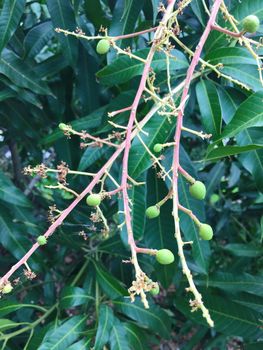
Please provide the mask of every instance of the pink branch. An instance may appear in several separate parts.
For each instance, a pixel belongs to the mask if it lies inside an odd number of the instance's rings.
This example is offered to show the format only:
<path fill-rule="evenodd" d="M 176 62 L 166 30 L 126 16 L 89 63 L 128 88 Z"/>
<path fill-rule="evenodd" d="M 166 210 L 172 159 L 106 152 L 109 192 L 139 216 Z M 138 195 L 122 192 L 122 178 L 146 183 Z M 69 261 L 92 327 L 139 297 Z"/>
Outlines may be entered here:
<path fill-rule="evenodd" d="M 144 34 L 151 32 L 156 31 L 158 27 L 155 27 L 141 31 L 137 32 L 124 35 L 116 36 L 112 39 L 114 39 L 114 41 L 122 39 L 130 38 Z"/>
<path fill-rule="evenodd" d="M 217 25 L 211 25 L 211 29 L 214 30 L 221 32 L 233 37 L 239 38 L 246 32 L 242 31 L 238 33 L 233 32 L 221 27 Z"/>
<path fill-rule="evenodd" d="M 223 0 L 215 0 L 214 4 L 212 9 L 210 18 L 197 46 L 190 65 L 188 69 L 185 82 L 185 86 L 182 94 L 180 103 L 181 107 L 178 113 L 176 130 L 174 139 L 175 143 L 173 158 L 173 184 L 175 200 L 177 204 L 179 204 L 178 195 L 178 189 L 177 182 L 179 167 L 179 154 L 180 150 L 179 148 L 182 128 L 183 124 L 183 120 L 185 105 L 182 101 L 185 101 L 189 92 L 189 89 L 191 81 L 192 80 L 195 68 L 197 65 L 203 48 L 206 41 L 211 31 L 221 4 Z M 178 217 L 178 211 L 178 207 L 173 209 L 177 211 L 177 213 L 174 213 L 175 217 Z M 179 169 L 182 171 L 182 168 Z"/>
<path fill-rule="evenodd" d="M 132 228 L 132 220 L 130 212 L 129 204 L 129 200 L 127 188 L 128 176 L 128 163 L 129 153 L 131 146 L 131 139 L 132 129 L 136 119 L 136 114 L 140 99 L 145 88 L 146 82 L 150 68 L 151 63 L 155 52 L 156 46 L 155 39 L 159 38 L 162 34 L 164 26 L 159 26 L 157 30 L 154 38 L 154 42 L 148 54 L 144 68 L 139 86 L 133 103 L 127 128 L 124 154 L 123 159 L 122 179 L 123 197 L 124 206 L 125 220 L 127 228 L 128 236 L 128 242 L 134 253 L 137 248 L 134 240 Z M 173 8 L 175 0 L 170 1 L 163 19 L 162 23 L 166 23 Z"/>

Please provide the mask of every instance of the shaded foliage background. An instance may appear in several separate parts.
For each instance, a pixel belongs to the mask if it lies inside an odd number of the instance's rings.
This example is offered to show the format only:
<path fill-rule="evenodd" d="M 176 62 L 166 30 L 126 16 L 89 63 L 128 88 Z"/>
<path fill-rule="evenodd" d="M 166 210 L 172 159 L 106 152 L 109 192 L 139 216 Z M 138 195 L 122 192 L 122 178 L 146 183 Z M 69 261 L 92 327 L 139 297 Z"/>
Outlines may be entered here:
<path fill-rule="evenodd" d="M 184 350 L 196 348 L 209 349 L 244 348 L 250 350 L 262 348 L 263 275 L 262 254 L 263 223 L 262 216 L 263 123 L 262 104 L 263 93 L 258 76 L 256 62 L 245 49 L 219 32 L 212 32 L 206 44 L 203 58 L 213 64 L 224 63 L 223 72 L 251 87 L 249 91 L 232 84 L 207 69 L 201 70 L 201 76 L 192 83 L 190 99 L 186 111 L 186 126 L 213 133 L 213 141 L 219 140 L 218 148 L 209 147 L 193 135 L 184 134 L 180 161 L 189 173 L 205 182 L 208 192 L 206 203 L 200 203 L 189 197 L 186 182 L 180 177 L 181 202 L 214 227 L 215 237 L 210 245 L 200 241 L 193 223 L 183 214 L 181 218 L 182 230 L 187 240 L 194 240 L 193 250 L 186 251 L 187 258 L 201 292 L 215 322 L 215 329 L 209 329 L 199 313 L 191 313 L 184 288 L 186 284 L 177 261 L 170 266 L 157 266 L 150 256 L 140 256 L 141 263 L 147 273 L 162 284 L 161 293 L 151 301 L 151 309 L 145 310 L 139 300 L 131 305 L 126 291 L 133 279 L 131 267 L 120 262 L 128 257 L 125 228 L 119 236 L 117 212 L 122 204 L 114 199 L 103 202 L 102 208 L 110 223 L 112 232 L 110 239 L 102 240 L 99 223 L 95 232 L 91 230 L 90 211 L 84 203 L 78 207 L 52 237 L 46 247 L 40 249 L 29 261 L 31 267 L 37 274 L 37 279 L 28 282 L 21 272 L 16 276 L 22 279 L 11 295 L 0 300 L 0 338 L 4 349 L 89 349 L 91 345 L 100 350 L 106 343 L 109 349 L 173 349 L 175 345 Z M 38 235 L 48 227 L 47 208 L 55 202 L 60 209 L 66 208 L 72 198 L 68 194 L 45 188 L 56 181 L 55 175 L 33 183 L 21 173 L 23 167 L 44 162 L 55 167 L 62 159 L 74 170 L 96 172 L 113 151 L 107 148 L 80 150 L 78 139 L 67 140 L 57 128 L 59 122 L 69 123 L 77 130 L 86 130 L 96 135 L 104 136 L 113 131 L 107 120 L 107 112 L 127 106 L 132 102 L 142 69 L 127 57 L 117 57 L 112 49 L 106 57 L 99 57 L 95 52 L 96 43 L 56 34 L 54 28 L 59 27 L 75 31 L 77 26 L 87 34 L 97 33 L 101 25 L 109 28 L 110 35 L 124 34 L 154 26 L 159 17 L 157 10 L 159 1 L 141 0 L 93 0 L 49 0 L 45 1 L 1 0 L 0 31 L 0 122 L 1 130 L 0 213 L 1 275 L 27 251 Z M 138 180 L 146 181 L 146 186 L 135 187 L 130 195 L 134 200 L 134 233 L 140 244 L 155 248 L 169 247 L 176 253 L 170 203 L 166 203 L 158 219 L 147 222 L 142 214 L 146 206 L 159 200 L 167 193 L 166 183 L 157 178 L 149 158 L 137 138 L 132 145 L 129 174 Z M 181 40 L 191 48 L 195 47 L 206 23 L 207 17 L 201 0 L 194 0 L 180 17 Z M 171 139 L 172 135 L 171 124 L 156 114 L 146 126 L 151 138 L 145 140 L 150 148 L 156 143 Z M 262 0 L 224 1 L 233 15 L 239 20 L 250 14 L 256 14 L 262 21 L 263 9 Z M 189 61 L 182 49 L 175 45 L 174 55 L 178 58 L 171 65 L 173 87 L 183 80 Z M 166 58 L 159 52 L 152 63 L 157 75 L 156 82 L 161 94 L 166 93 Z M 122 48 L 130 46 L 143 57 L 147 55 L 149 35 L 131 40 L 122 40 Z M 79 192 L 87 185 L 87 177 L 71 176 L 69 185 Z M 145 115 L 152 105 L 140 104 L 139 119 Z M 129 114 L 125 113 L 115 119 L 118 123 L 125 125 Z M 163 162 L 167 167 L 171 162 L 171 151 L 167 150 Z M 112 174 L 119 179 L 119 162 L 112 167 Z M 78 233 L 83 230 L 89 235 L 86 241 Z M 224 18 L 219 18 L 218 22 L 225 26 Z M 260 31 L 253 38 L 259 39 Z"/>

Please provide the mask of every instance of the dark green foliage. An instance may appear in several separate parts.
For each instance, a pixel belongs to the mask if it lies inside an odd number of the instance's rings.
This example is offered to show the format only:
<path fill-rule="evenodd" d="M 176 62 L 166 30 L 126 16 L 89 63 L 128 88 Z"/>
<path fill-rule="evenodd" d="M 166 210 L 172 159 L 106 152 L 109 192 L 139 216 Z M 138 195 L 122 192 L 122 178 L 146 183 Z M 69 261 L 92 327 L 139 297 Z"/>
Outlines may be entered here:
<path fill-rule="evenodd" d="M 138 244 L 162 251 L 167 248 L 172 251 L 168 265 L 159 265 L 154 256 L 138 255 L 140 263 L 152 280 L 158 282 L 158 288 L 147 295 L 151 308 L 145 309 L 138 298 L 131 304 L 127 291 L 135 277 L 129 261 L 130 253 L 127 247 L 127 234 L 125 226 L 120 233 L 118 226 L 123 223 L 122 201 L 115 196 L 98 203 L 110 225 L 110 237 L 102 236 L 102 222 L 94 224 L 90 215 L 97 209 L 86 205 L 85 198 L 52 236 L 28 261 L 31 272 L 24 266 L 1 287 L 0 314 L 0 344 L 3 349 L 54 350 L 104 349 L 154 349 L 179 347 L 183 350 L 234 348 L 238 341 L 246 349 L 262 349 L 263 277 L 262 243 L 263 237 L 263 189 L 262 172 L 263 166 L 262 107 L 263 93 L 256 62 L 247 49 L 220 32 L 213 31 L 208 38 L 202 58 L 214 65 L 222 64 L 221 72 L 245 84 L 250 90 L 243 89 L 205 68 L 193 82 L 186 108 L 185 126 L 213 134 L 210 145 L 192 134 L 183 133 L 180 164 L 195 178 L 200 178 L 208 192 L 203 202 L 189 196 L 189 183 L 179 174 L 180 203 L 195 213 L 201 222 L 209 222 L 215 231 L 211 242 L 202 241 L 207 238 L 185 213 L 179 213 L 183 239 L 194 243 L 185 246 L 186 257 L 200 291 L 215 323 L 212 333 L 199 311 L 191 313 L 185 279 L 178 261 L 171 201 L 166 202 L 154 220 L 145 220 L 145 208 L 162 200 L 169 190 L 157 170 L 152 168 L 152 160 L 138 138 L 133 139 L 129 161 L 129 176 L 145 185 L 131 187 L 128 194 L 132 200 L 133 230 Z M 41 1 L 3 0 L 0 4 L 0 125 L 1 129 L 0 160 L 0 211 L 1 275 L 5 274 L 35 243 L 44 244 L 43 234 L 50 224 L 47 219 L 49 207 L 55 203 L 62 212 L 73 200 L 74 194 L 46 187 L 58 183 L 54 172 L 42 179 L 36 174 L 35 181 L 21 173 L 23 167 L 43 163 L 54 169 L 62 160 L 72 169 L 96 173 L 113 153 L 109 147 L 80 149 L 77 137 L 66 138 L 63 132 L 68 124 L 78 131 L 84 130 L 97 137 L 107 137 L 113 130 L 106 117 L 108 112 L 130 106 L 134 98 L 144 63 L 119 55 L 112 49 L 102 57 L 95 52 L 97 43 L 55 33 L 55 27 L 74 31 L 78 27 L 88 35 L 102 25 L 109 28 L 109 35 L 120 35 L 142 30 L 156 25 L 158 1 L 152 0 L 121 1 L 87 0 L 45 0 Z M 155 113 L 140 135 L 147 147 L 154 151 L 166 168 L 171 166 L 172 150 L 155 146 L 173 141 L 175 122 Z M 202 0 L 193 0 L 179 18 L 183 42 L 194 51 L 208 19 Z M 237 20 L 240 31 L 245 17 L 256 14 L 261 22 L 263 18 L 262 0 L 224 1 Z M 174 87 L 184 79 L 189 60 L 184 50 L 174 43 L 175 47 L 171 52 L 177 59 L 170 61 L 171 83 Z M 156 74 L 156 84 L 162 97 L 167 93 L 166 57 L 161 51 L 156 54 L 151 66 Z M 122 48 L 129 46 L 143 59 L 148 55 L 151 35 L 119 41 Z M 70 187 L 79 194 L 90 182 L 90 176 L 77 177 L 73 174 L 66 177 Z M 146 114 L 152 103 L 147 104 L 141 99 L 137 117 L 139 122 Z M 119 180 L 121 173 L 121 159 L 117 158 L 110 175 Z M 114 117 L 114 122 L 126 127 L 129 111 Z M 109 180 L 105 185 L 109 191 L 115 189 Z M 219 16 L 218 23 L 225 27 L 225 19 Z M 260 27 L 246 28 L 260 33 Z M 99 185 L 93 192 L 100 192 Z"/>

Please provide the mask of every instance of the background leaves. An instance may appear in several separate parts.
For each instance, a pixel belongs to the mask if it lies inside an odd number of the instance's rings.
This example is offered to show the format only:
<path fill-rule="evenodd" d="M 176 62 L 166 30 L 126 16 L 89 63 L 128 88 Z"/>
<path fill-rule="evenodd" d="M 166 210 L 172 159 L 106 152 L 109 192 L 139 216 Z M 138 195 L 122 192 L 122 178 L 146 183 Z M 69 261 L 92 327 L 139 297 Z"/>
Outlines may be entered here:
<path fill-rule="evenodd" d="M 139 262 L 146 274 L 161 287 L 158 296 L 147 295 L 151 307 L 145 310 L 139 298 L 132 304 L 127 291 L 134 279 L 127 242 L 127 229 L 118 227 L 123 221 L 122 200 L 115 196 L 104 200 L 101 208 L 110 226 L 110 238 L 102 235 L 103 225 L 92 221 L 92 212 L 83 202 L 28 262 L 37 277 L 29 282 L 25 265 L 12 278 L 13 294 L 2 296 L 0 304 L 0 344 L 5 349 L 100 349 L 104 346 L 110 349 L 216 349 L 236 348 L 261 349 L 262 329 L 262 211 L 263 207 L 262 92 L 256 61 L 248 50 L 224 34 L 214 31 L 209 36 L 202 57 L 230 79 L 217 75 L 208 67 L 198 67 L 198 74 L 191 84 L 183 126 L 197 131 L 202 130 L 213 135 L 211 140 L 201 140 L 194 134 L 183 131 L 179 162 L 193 176 L 207 185 L 207 197 L 202 203 L 189 196 L 188 183 L 179 175 L 179 191 L 181 204 L 192 210 L 202 222 L 208 222 L 214 229 L 214 239 L 211 244 L 200 240 L 197 228 L 186 214 L 181 213 L 180 220 L 183 239 L 194 243 L 185 247 L 185 254 L 194 279 L 215 322 L 215 328 L 211 333 L 199 312 L 191 313 L 185 289 L 186 282 L 178 259 L 170 199 L 162 208 L 160 216 L 152 221 L 145 218 L 145 208 L 161 200 L 169 192 L 169 181 L 163 178 L 138 137 L 133 140 L 129 160 L 129 175 L 142 184 L 128 189 L 132 202 L 133 227 L 137 244 L 142 247 L 173 249 L 176 259 L 170 266 L 159 266 L 153 257 L 139 254 Z M 72 169 L 96 174 L 113 152 L 108 146 L 80 149 L 78 137 L 73 136 L 69 141 L 57 127 L 60 122 L 70 124 L 77 131 L 85 130 L 95 136 L 106 137 L 117 131 L 108 122 L 108 113 L 132 105 L 143 68 L 142 62 L 123 55 L 117 55 L 112 47 L 106 56 L 98 56 L 95 51 L 96 43 L 57 33 L 55 27 L 74 31 L 78 27 L 88 35 L 97 35 L 101 25 L 108 28 L 110 35 L 126 34 L 156 26 L 162 16 L 158 11 L 159 1 L 99 0 L 56 0 L 31 1 L 5 0 L 0 3 L 0 143 L 0 210 L 1 276 L 11 268 L 51 223 L 47 220 L 49 207 L 56 203 L 58 210 L 64 210 L 72 200 L 66 192 L 48 188 L 57 183 L 56 173 L 50 172 L 46 178 L 24 176 L 21 171 L 25 166 L 43 163 L 54 169 L 63 160 Z M 160 155 L 153 152 L 154 143 L 172 142 L 177 117 L 167 118 L 162 108 L 148 122 L 140 135 L 144 143 L 168 171 L 171 167 L 172 147 L 167 147 Z M 194 52 L 208 19 L 204 3 L 209 7 L 211 1 L 193 0 L 178 17 L 181 41 Z M 181 47 L 172 41 L 170 64 L 172 89 L 183 80 L 191 59 Z M 262 0 L 225 1 L 231 14 L 240 21 L 249 14 L 255 14 L 263 20 Z M 163 51 L 158 51 L 151 66 L 155 76 L 156 93 L 162 98 L 167 92 L 167 61 Z M 143 58 L 147 56 L 153 35 L 148 33 L 136 38 L 117 41 L 123 49 L 130 47 L 133 52 Z M 74 174 L 68 176 L 68 186 L 79 193 L 92 180 L 90 176 L 79 177 Z M 155 101 L 144 101 L 149 97 L 146 92 L 140 102 L 137 115 L 138 122 L 147 114 Z M 120 181 L 122 157 L 118 157 L 109 171 L 116 181 Z M 124 112 L 111 120 L 126 127 L 130 112 Z M 216 23 L 232 29 L 220 14 Z M 262 25 L 257 33 L 249 37 L 258 42 L 262 31 Z M 115 186 L 108 178 L 104 185 L 111 191 Z M 233 79 L 245 84 L 248 89 L 241 88 Z"/>

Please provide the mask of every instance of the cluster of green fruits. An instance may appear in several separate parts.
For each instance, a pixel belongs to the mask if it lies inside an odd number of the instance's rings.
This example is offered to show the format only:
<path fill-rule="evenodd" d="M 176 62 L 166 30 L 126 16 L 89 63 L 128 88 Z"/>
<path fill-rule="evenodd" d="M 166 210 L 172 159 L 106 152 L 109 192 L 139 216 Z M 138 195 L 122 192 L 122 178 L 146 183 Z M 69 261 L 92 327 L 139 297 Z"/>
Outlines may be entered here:
<path fill-rule="evenodd" d="M 204 184 L 200 181 L 196 181 L 189 186 L 189 191 L 192 197 L 198 200 L 202 200 L 205 198 L 206 194 L 206 188 Z M 199 229 L 199 233 L 200 237 L 204 240 L 211 240 L 213 236 L 213 230 L 211 226 L 207 224 L 203 223 L 198 224 Z M 145 213 L 148 218 L 151 219 L 158 217 L 160 214 L 160 203 L 156 203 L 158 204 L 151 206 L 147 208 Z M 153 150 L 157 153 L 161 152 L 164 147 L 164 145 L 158 143 L 154 145 Z"/>

